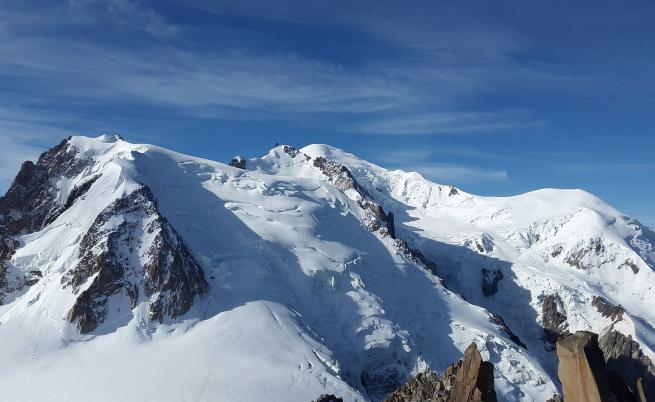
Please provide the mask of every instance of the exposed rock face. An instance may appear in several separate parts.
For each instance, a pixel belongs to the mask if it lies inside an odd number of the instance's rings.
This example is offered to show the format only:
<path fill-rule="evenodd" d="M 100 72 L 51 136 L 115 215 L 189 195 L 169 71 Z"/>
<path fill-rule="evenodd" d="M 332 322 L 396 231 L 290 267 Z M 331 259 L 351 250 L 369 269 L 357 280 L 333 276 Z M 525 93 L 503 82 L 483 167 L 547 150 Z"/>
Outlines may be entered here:
<path fill-rule="evenodd" d="M 614 305 L 605 299 L 599 296 L 593 296 L 592 305 L 596 307 L 597 311 L 605 317 L 609 318 L 614 321 L 618 321 L 622 319 L 625 312 L 624 308 L 620 305 Z"/>
<path fill-rule="evenodd" d="M 494 386 L 493 364 L 483 361 L 475 343 L 472 343 L 466 350 L 462 359 L 452 365 L 447 369 L 441 378 L 431 371 L 421 373 L 397 389 L 385 399 L 385 402 L 493 402 L 497 401 Z"/>
<path fill-rule="evenodd" d="M 396 237 L 393 214 L 385 212 L 381 206 L 372 200 L 369 194 L 355 179 L 346 167 L 338 163 L 326 159 L 322 157 L 316 157 L 313 163 L 328 179 L 331 184 L 343 192 L 352 191 L 356 192 L 360 196 L 357 200 L 358 204 L 367 212 L 367 225 L 371 231 L 379 231 L 384 235 L 388 235 L 394 238 Z"/>
<path fill-rule="evenodd" d="M 565 401 L 606 402 L 615 402 L 615 396 L 609 391 L 605 362 L 602 352 L 598 345 L 598 336 L 590 332 L 581 331 L 557 341 L 557 354 L 559 359 L 558 374 L 562 387 Z"/>
<path fill-rule="evenodd" d="M 365 218 L 368 228 L 373 231 L 377 231 L 384 236 L 389 236 L 395 240 L 396 246 L 400 251 L 412 260 L 423 265 L 428 270 L 436 275 L 437 273 L 437 265 L 431 261 L 418 250 L 411 248 L 406 241 L 397 237 L 394 221 L 394 217 L 392 212 L 385 213 L 381 205 L 375 202 L 370 195 L 355 179 L 349 170 L 344 166 L 340 164 L 326 159 L 322 157 L 316 157 L 313 162 L 314 167 L 318 168 L 328 179 L 329 183 L 344 192 L 355 191 L 358 195 L 357 203 L 368 213 Z"/>
<path fill-rule="evenodd" d="M 65 210 L 72 206 L 76 201 L 86 193 L 100 176 L 101 175 L 97 175 L 90 178 L 80 184 L 75 186 L 68 195 L 67 200 L 63 208 Z"/>
<path fill-rule="evenodd" d="M 551 344 L 555 344 L 560 336 L 564 335 L 568 335 L 568 324 L 566 321 L 567 317 L 565 312 L 559 295 L 553 294 L 544 295 L 542 303 L 542 326 L 544 329 L 544 339 Z"/>
<path fill-rule="evenodd" d="M 240 169 L 246 169 L 246 159 L 239 155 L 237 155 L 230 160 L 229 165 Z"/>
<path fill-rule="evenodd" d="M 36 164 L 29 161 L 24 162 L 17 176 L 4 197 L 0 198 L 0 215 L 2 219 L 2 225 L 6 228 L 7 232 L 13 235 L 33 232 L 39 230 L 49 223 L 53 221 L 64 211 L 66 207 L 58 204 L 55 199 L 54 179 L 60 177 L 73 177 L 80 173 L 88 165 L 87 161 L 77 158 L 77 151 L 70 146 L 67 138 L 58 145 L 41 154 Z"/>
<path fill-rule="evenodd" d="M 67 316 L 68 320 L 76 324 L 81 333 L 88 333 L 97 328 L 106 318 L 111 300 L 115 299 L 118 303 L 121 296 L 128 298 L 130 307 L 134 308 L 140 300 L 147 302 L 150 319 L 160 321 L 165 317 L 176 317 L 187 312 L 191 306 L 195 296 L 206 293 L 208 286 L 202 269 L 195 261 L 178 235 L 158 211 L 155 199 L 148 187 L 143 187 L 128 195 L 120 198 L 98 215 L 92 226 L 80 242 L 78 264 L 61 279 L 65 286 L 71 286 L 78 296 Z M 92 282 L 80 291 L 88 281 Z"/>
<path fill-rule="evenodd" d="M 485 297 L 489 297 L 497 293 L 498 289 L 498 284 L 503 278 L 503 274 L 499 269 L 491 270 L 484 268 L 482 270 L 483 279 L 482 280 L 482 291 Z"/>
<path fill-rule="evenodd" d="M 571 266 L 583 270 L 587 270 L 601 265 L 606 262 L 605 256 L 606 248 L 601 238 L 593 238 L 586 243 L 582 244 L 574 250 L 570 251 L 564 261 Z"/>
<path fill-rule="evenodd" d="M 633 340 L 631 336 L 627 336 L 615 330 L 609 330 L 600 337 L 599 346 L 602 351 L 606 361 L 607 369 L 617 374 L 633 390 L 637 390 L 637 382 L 641 377 L 641 386 L 646 399 L 650 401 L 655 401 L 655 366 L 649 357 L 645 356 L 638 343 Z"/>

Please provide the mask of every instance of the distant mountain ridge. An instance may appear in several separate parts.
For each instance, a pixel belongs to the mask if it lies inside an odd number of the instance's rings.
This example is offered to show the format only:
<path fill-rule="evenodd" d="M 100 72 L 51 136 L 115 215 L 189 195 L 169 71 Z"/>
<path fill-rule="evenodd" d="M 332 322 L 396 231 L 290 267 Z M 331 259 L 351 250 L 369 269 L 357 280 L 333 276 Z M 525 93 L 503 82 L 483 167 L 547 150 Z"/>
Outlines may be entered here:
<path fill-rule="evenodd" d="M 25 162 L 0 204 L 0 358 L 8 372 L 0 382 L 8 400 L 209 400 L 313 400 L 322 394 L 334 394 L 348 401 L 381 400 L 398 386 L 428 368 L 441 373 L 474 341 L 483 357 L 495 365 L 495 387 L 500 401 L 545 401 L 558 391 L 554 343 L 559 336 L 582 330 L 621 334 L 611 347 L 616 356 L 632 353 L 644 362 L 655 361 L 655 232 L 591 195 L 579 190 L 541 190 L 513 197 L 482 197 L 426 180 L 417 173 L 387 170 L 328 145 L 310 145 L 301 149 L 282 145 L 257 158 L 235 157 L 229 165 L 192 157 L 150 145 L 129 143 L 116 135 L 95 138 L 71 137 L 41 155 L 37 163 Z"/>

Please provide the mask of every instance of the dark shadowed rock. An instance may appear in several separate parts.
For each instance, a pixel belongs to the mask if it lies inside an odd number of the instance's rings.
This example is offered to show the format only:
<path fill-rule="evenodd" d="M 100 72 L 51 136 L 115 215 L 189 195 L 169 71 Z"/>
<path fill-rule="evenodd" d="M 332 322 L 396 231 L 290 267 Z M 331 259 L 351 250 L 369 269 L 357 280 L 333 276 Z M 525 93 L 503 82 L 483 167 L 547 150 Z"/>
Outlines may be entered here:
<path fill-rule="evenodd" d="M 331 394 L 324 394 L 320 396 L 315 402 L 343 402 L 343 399 L 339 397 L 337 397 Z"/>
<path fill-rule="evenodd" d="M 92 185 L 96 182 L 100 175 L 96 175 L 88 179 L 82 183 L 74 187 L 69 194 L 69 195 L 63 209 L 65 210 L 69 208 L 90 189 Z"/>
<path fill-rule="evenodd" d="M 636 393 L 635 400 L 638 402 L 647 402 L 647 401 L 643 387 L 642 378 L 638 378 L 636 384 L 636 390 L 635 395 Z"/>
<path fill-rule="evenodd" d="M 624 381 L 620 375 L 615 371 L 608 371 L 608 385 L 610 392 L 614 395 L 618 402 L 634 402 L 634 395 L 629 387 Z"/>
<path fill-rule="evenodd" d="M 482 291 L 484 296 L 489 297 L 497 293 L 498 291 L 498 284 L 503 278 L 503 274 L 499 269 L 491 270 L 484 268 L 482 270 Z"/>
<path fill-rule="evenodd" d="M 569 336 L 564 337 L 557 341 L 557 354 L 559 361 L 558 374 L 562 387 L 565 401 L 606 402 L 612 402 L 617 401 L 608 388 L 608 379 L 603 355 L 598 345 L 598 336 L 590 332 L 581 331 Z"/>
<path fill-rule="evenodd" d="M 641 349 L 639 343 L 633 340 L 631 336 L 627 336 L 615 330 L 609 330 L 602 334 L 599 340 L 599 346 L 603 353 L 607 366 L 608 370 L 615 372 L 632 390 L 636 389 L 636 381 L 641 378 L 641 382 L 644 394 L 647 400 L 651 401 L 655 401 L 655 366 L 649 357 L 646 356 Z"/>
<path fill-rule="evenodd" d="M 501 316 L 496 314 L 490 313 L 491 321 L 495 323 L 500 326 L 503 330 L 510 338 L 513 342 L 520 346 L 524 349 L 527 349 L 527 345 L 523 342 L 521 340 L 515 333 L 514 334 Z"/>
<path fill-rule="evenodd" d="M 567 317 L 565 312 L 559 295 L 553 294 L 543 295 L 542 306 L 542 326 L 544 330 L 544 339 L 551 344 L 555 344 L 560 336 L 568 335 L 568 324 L 566 321 Z"/>
<path fill-rule="evenodd" d="M 230 160 L 229 165 L 240 169 L 246 169 L 246 159 L 239 155 L 237 155 Z"/>
<path fill-rule="evenodd" d="M 552 397 L 545 402 L 563 402 L 562 398 L 557 394 L 554 394 L 553 397 Z"/>

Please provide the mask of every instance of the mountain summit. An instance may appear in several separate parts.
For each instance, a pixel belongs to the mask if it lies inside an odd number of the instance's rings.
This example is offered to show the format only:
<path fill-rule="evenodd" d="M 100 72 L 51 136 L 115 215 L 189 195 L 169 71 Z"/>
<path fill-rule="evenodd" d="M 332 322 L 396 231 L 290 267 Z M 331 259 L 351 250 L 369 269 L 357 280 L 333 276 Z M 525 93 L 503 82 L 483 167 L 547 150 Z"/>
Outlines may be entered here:
<path fill-rule="evenodd" d="M 282 145 L 257 158 L 235 157 L 229 165 L 192 157 L 150 145 L 131 144 L 116 135 L 95 138 L 71 137 L 41 155 L 36 163 L 25 162 L 0 203 L 0 357 L 4 370 L 0 385 L 7 400 L 115 401 L 171 400 L 180 401 L 312 401 L 322 394 L 335 394 L 347 401 L 379 401 L 403 383 L 427 369 L 442 373 L 474 341 L 483 359 L 495 365 L 495 388 L 500 401 L 544 401 L 559 391 L 555 343 L 560 336 L 584 330 L 602 334 L 599 344 L 621 375 L 644 378 L 644 391 L 653 395 L 655 387 L 649 380 L 655 372 L 655 232 L 584 191 L 546 189 L 512 197 L 481 197 L 431 182 L 415 172 L 389 171 L 328 145 L 310 145 L 301 149 Z"/>

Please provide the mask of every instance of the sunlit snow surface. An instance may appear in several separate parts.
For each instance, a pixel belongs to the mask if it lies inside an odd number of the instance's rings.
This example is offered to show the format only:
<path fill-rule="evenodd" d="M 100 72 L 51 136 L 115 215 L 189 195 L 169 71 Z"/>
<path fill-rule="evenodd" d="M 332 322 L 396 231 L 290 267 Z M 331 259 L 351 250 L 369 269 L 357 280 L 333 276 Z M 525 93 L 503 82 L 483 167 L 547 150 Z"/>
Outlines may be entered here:
<path fill-rule="evenodd" d="M 345 164 L 376 201 L 395 214 L 397 233 L 435 262 L 446 285 L 396 250 L 392 239 L 370 231 L 362 224 L 363 212 L 356 202 L 330 184 L 303 154 L 293 157 L 278 146 L 263 157 L 248 160 L 246 170 L 171 152 L 151 145 L 134 145 L 112 137 L 91 138 L 75 137 L 70 142 L 93 165 L 78 177 L 56 183 L 63 201 L 74 185 L 90 175 L 102 174 L 85 196 L 40 232 L 24 236 L 11 264 L 22 271 L 41 270 L 44 278 L 28 290 L 11 296 L 0 310 L 0 388 L 5 401 L 310 401 L 327 392 L 350 401 L 376 399 L 379 395 L 366 395 L 366 386 L 392 372 L 401 381 L 429 367 L 441 371 L 460 356 L 470 342 L 476 341 L 484 357 L 496 365 L 496 389 L 502 401 L 544 401 L 556 392 L 554 354 L 546 349 L 539 326 L 541 297 L 548 292 L 560 294 L 571 329 L 602 330 L 611 323 L 590 305 L 593 294 L 625 307 L 628 313 L 616 328 L 637 338 L 651 355 L 655 343 L 654 316 L 653 233 L 583 191 L 544 190 L 509 198 L 482 198 L 426 181 L 419 174 L 385 170 L 329 146 L 313 145 L 300 150 L 312 158 L 319 156 Z M 61 276 L 76 264 L 78 244 L 101 210 L 141 185 L 149 186 L 158 200 L 159 208 L 204 268 L 211 290 L 182 318 L 160 324 L 150 322 L 144 306 L 113 305 L 107 320 L 90 335 L 81 335 L 64 317 L 75 299 L 70 288 L 62 289 Z M 584 271 L 565 263 L 564 256 L 597 238 L 603 239 L 604 254 L 581 260 L 596 267 Z M 487 297 L 481 293 L 482 267 L 503 270 L 497 294 Z M 528 347 L 527 351 L 514 344 L 505 332 L 490 320 L 490 312 L 500 315 Z M 627 258 L 637 264 L 639 272 L 620 266 Z M 551 256 L 561 246 L 559 257 Z"/>

